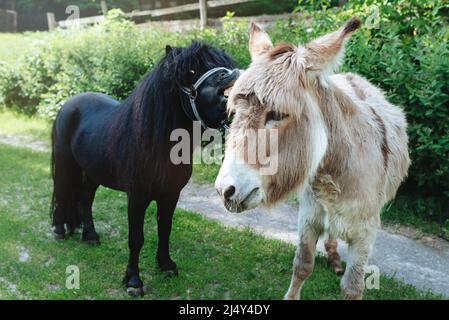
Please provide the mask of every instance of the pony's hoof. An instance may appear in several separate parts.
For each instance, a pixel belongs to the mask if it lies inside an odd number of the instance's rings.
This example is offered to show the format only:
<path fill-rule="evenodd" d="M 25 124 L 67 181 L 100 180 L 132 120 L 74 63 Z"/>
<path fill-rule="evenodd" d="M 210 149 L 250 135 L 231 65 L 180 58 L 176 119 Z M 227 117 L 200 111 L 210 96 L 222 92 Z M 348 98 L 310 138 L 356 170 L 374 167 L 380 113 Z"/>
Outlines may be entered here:
<path fill-rule="evenodd" d="M 67 225 L 67 236 L 69 237 L 73 236 L 76 231 L 77 228 L 72 226 Z"/>
<path fill-rule="evenodd" d="M 126 285 L 126 290 L 129 295 L 133 297 L 142 297 L 144 294 L 143 283 L 140 278 L 141 277 L 135 276 L 131 276 L 130 278 L 127 274 L 124 279 L 125 287 Z"/>
<path fill-rule="evenodd" d="M 82 241 L 89 245 L 96 246 L 100 245 L 100 239 L 98 235 L 99 234 L 87 234 L 83 233 L 82 237 Z"/>
<path fill-rule="evenodd" d="M 132 287 L 128 287 L 126 290 L 129 295 L 134 298 L 140 298 L 144 296 L 144 292 L 143 287 L 137 288 Z"/>
<path fill-rule="evenodd" d="M 177 277 L 179 274 L 179 272 L 177 268 L 173 270 L 161 270 L 161 272 L 163 272 L 166 276 L 171 277 Z"/>
<path fill-rule="evenodd" d="M 64 240 L 66 234 L 64 226 L 57 225 L 54 229 L 54 236 L 56 240 Z"/>
<path fill-rule="evenodd" d="M 171 260 L 170 260 L 163 263 L 159 263 L 159 270 L 164 273 L 168 276 L 178 276 L 179 274 L 179 272 L 177 266 L 175 262 Z"/>
<path fill-rule="evenodd" d="M 95 239 L 83 239 L 83 241 L 87 244 L 91 246 L 99 246 L 101 244 L 99 238 Z"/>
<path fill-rule="evenodd" d="M 54 234 L 55 240 L 61 241 L 59 240 L 64 240 L 65 238 L 65 234 L 54 233 L 56 234 Z"/>

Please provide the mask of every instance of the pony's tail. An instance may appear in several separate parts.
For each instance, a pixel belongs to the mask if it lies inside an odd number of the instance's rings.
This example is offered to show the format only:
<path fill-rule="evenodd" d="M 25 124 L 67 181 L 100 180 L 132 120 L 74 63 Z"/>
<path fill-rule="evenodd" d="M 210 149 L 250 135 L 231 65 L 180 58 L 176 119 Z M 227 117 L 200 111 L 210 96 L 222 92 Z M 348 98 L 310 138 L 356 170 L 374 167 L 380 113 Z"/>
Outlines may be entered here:
<path fill-rule="evenodd" d="M 55 177 L 55 137 L 56 131 L 55 126 L 56 128 L 56 122 L 54 122 L 52 127 L 51 136 L 51 164 L 50 168 L 52 181 L 53 181 L 53 189 L 50 207 L 50 217 L 52 217 L 54 222 L 54 217 L 53 217 L 56 206 L 56 195 L 55 188 L 56 190 Z"/>
<path fill-rule="evenodd" d="M 65 232 L 64 225 L 67 225 L 69 233 L 81 226 L 82 218 L 82 213 L 80 200 L 83 177 L 82 170 L 76 162 L 71 152 L 68 141 L 72 131 L 69 125 L 61 135 L 57 132 L 56 127 L 57 119 L 53 125 L 51 138 L 52 142 L 51 163 L 51 172 L 53 183 L 53 191 L 50 209 L 51 209 L 52 225 L 55 226 L 55 233 L 63 235 Z M 63 143 L 58 143 L 58 139 L 63 139 Z M 67 138 L 63 136 L 67 134 Z"/>

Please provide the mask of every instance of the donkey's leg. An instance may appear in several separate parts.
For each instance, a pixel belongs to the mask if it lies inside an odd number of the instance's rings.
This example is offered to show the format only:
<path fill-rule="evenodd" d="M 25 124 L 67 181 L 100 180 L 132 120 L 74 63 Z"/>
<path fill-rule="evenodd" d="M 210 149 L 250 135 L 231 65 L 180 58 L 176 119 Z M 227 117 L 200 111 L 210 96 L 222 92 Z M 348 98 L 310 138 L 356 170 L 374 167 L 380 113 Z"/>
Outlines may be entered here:
<path fill-rule="evenodd" d="M 158 265 L 161 271 L 171 273 L 177 276 L 178 270 L 176 264 L 170 257 L 169 250 L 169 240 L 172 227 L 172 220 L 175 208 L 179 197 L 179 193 L 163 199 L 158 200 L 158 210 L 157 214 L 158 224 L 158 236 L 159 238 L 157 254 L 157 259 Z"/>
<path fill-rule="evenodd" d="M 99 238 L 94 225 L 92 214 L 92 206 L 97 188 L 98 188 L 98 184 L 95 183 L 88 178 L 87 178 L 83 185 L 81 193 L 81 203 L 83 214 L 83 225 L 82 240 L 90 244 L 96 245 L 100 243 Z"/>
<path fill-rule="evenodd" d="M 313 271 L 315 256 L 316 244 L 321 232 L 321 223 L 323 211 L 322 207 L 315 199 L 312 190 L 308 187 L 300 194 L 301 203 L 300 203 L 298 223 L 299 237 L 299 242 L 293 263 L 293 271 L 290 286 L 284 298 L 290 300 L 300 298 L 300 291 L 305 280 Z"/>
<path fill-rule="evenodd" d="M 307 225 L 303 231 L 302 229 L 302 235 L 300 235 L 300 241 L 296 251 L 295 256 L 293 263 L 293 271 L 290 286 L 284 298 L 284 299 L 289 300 L 299 299 L 303 283 L 312 272 L 313 271 L 315 256 L 316 247 L 316 243 L 319 237 L 318 233 L 308 226 Z"/>
<path fill-rule="evenodd" d="M 325 242 L 325 247 L 327 254 L 327 258 L 328 262 L 337 274 L 340 275 L 344 273 L 344 268 L 342 267 L 341 258 L 337 250 L 338 248 L 338 243 L 336 239 L 329 232 L 328 238 Z"/>
<path fill-rule="evenodd" d="M 128 293 L 134 296 L 143 296 L 143 283 L 139 274 L 139 261 L 140 251 L 144 242 L 144 218 L 146 209 L 150 201 L 146 198 L 128 194 L 128 213 L 129 237 L 128 243 L 130 252 L 128 264 L 124 281 L 126 285 Z"/>
<path fill-rule="evenodd" d="M 346 269 L 344 275 L 341 280 L 341 286 L 343 297 L 350 300 L 358 300 L 362 299 L 365 286 L 364 280 L 365 268 L 367 264 L 369 255 L 375 240 L 376 230 L 368 230 L 363 238 L 352 239 L 349 243 L 348 250 L 348 259 Z"/>

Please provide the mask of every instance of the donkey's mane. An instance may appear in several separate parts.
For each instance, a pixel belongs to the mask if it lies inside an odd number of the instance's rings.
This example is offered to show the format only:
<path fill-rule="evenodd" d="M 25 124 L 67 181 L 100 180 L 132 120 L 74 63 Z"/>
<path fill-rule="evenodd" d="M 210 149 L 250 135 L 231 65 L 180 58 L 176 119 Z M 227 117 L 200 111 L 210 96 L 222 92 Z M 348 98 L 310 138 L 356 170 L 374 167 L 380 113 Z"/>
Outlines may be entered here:
<path fill-rule="evenodd" d="M 167 53 L 152 71 L 147 74 L 133 92 L 119 107 L 120 109 L 111 129 L 111 143 L 110 156 L 115 158 L 121 166 L 115 170 L 120 170 L 125 182 L 149 178 L 139 176 L 143 171 L 151 175 L 151 180 L 163 179 L 164 170 L 169 162 L 169 142 L 170 133 L 176 128 L 189 126 L 190 120 L 182 109 L 181 86 L 191 87 L 193 79 L 190 70 L 197 70 L 210 69 L 217 66 L 234 67 L 235 63 L 223 50 L 219 50 L 205 44 L 194 42 L 187 48 L 167 48 Z"/>

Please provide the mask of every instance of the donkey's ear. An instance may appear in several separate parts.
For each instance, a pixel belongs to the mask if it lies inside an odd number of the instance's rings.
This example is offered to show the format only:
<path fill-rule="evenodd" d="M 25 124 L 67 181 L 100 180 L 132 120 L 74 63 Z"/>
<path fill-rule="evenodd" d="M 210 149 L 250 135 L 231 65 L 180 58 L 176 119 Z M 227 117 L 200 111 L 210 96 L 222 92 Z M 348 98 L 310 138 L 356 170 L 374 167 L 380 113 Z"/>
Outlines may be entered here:
<path fill-rule="evenodd" d="M 166 45 L 165 51 L 167 56 L 172 50 L 172 47 L 170 45 Z"/>
<path fill-rule="evenodd" d="M 306 67 L 307 71 L 327 71 L 331 72 L 338 68 L 341 65 L 344 54 L 344 49 L 346 41 L 349 39 L 353 32 L 361 26 L 361 22 L 359 18 L 353 17 L 345 23 L 343 27 L 332 33 L 328 34 L 309 43 L 305 47 L 309 53 L 307 59 L 307 65 Z"/>
<path fill-rule="evenodd" d="M 249 49 L 251 56 L 252 60 L 262 53 L 267 51 L 274 47 L 269 36 L 263 29 L 253 22 L 250 27 L 249 36 Z"/>

